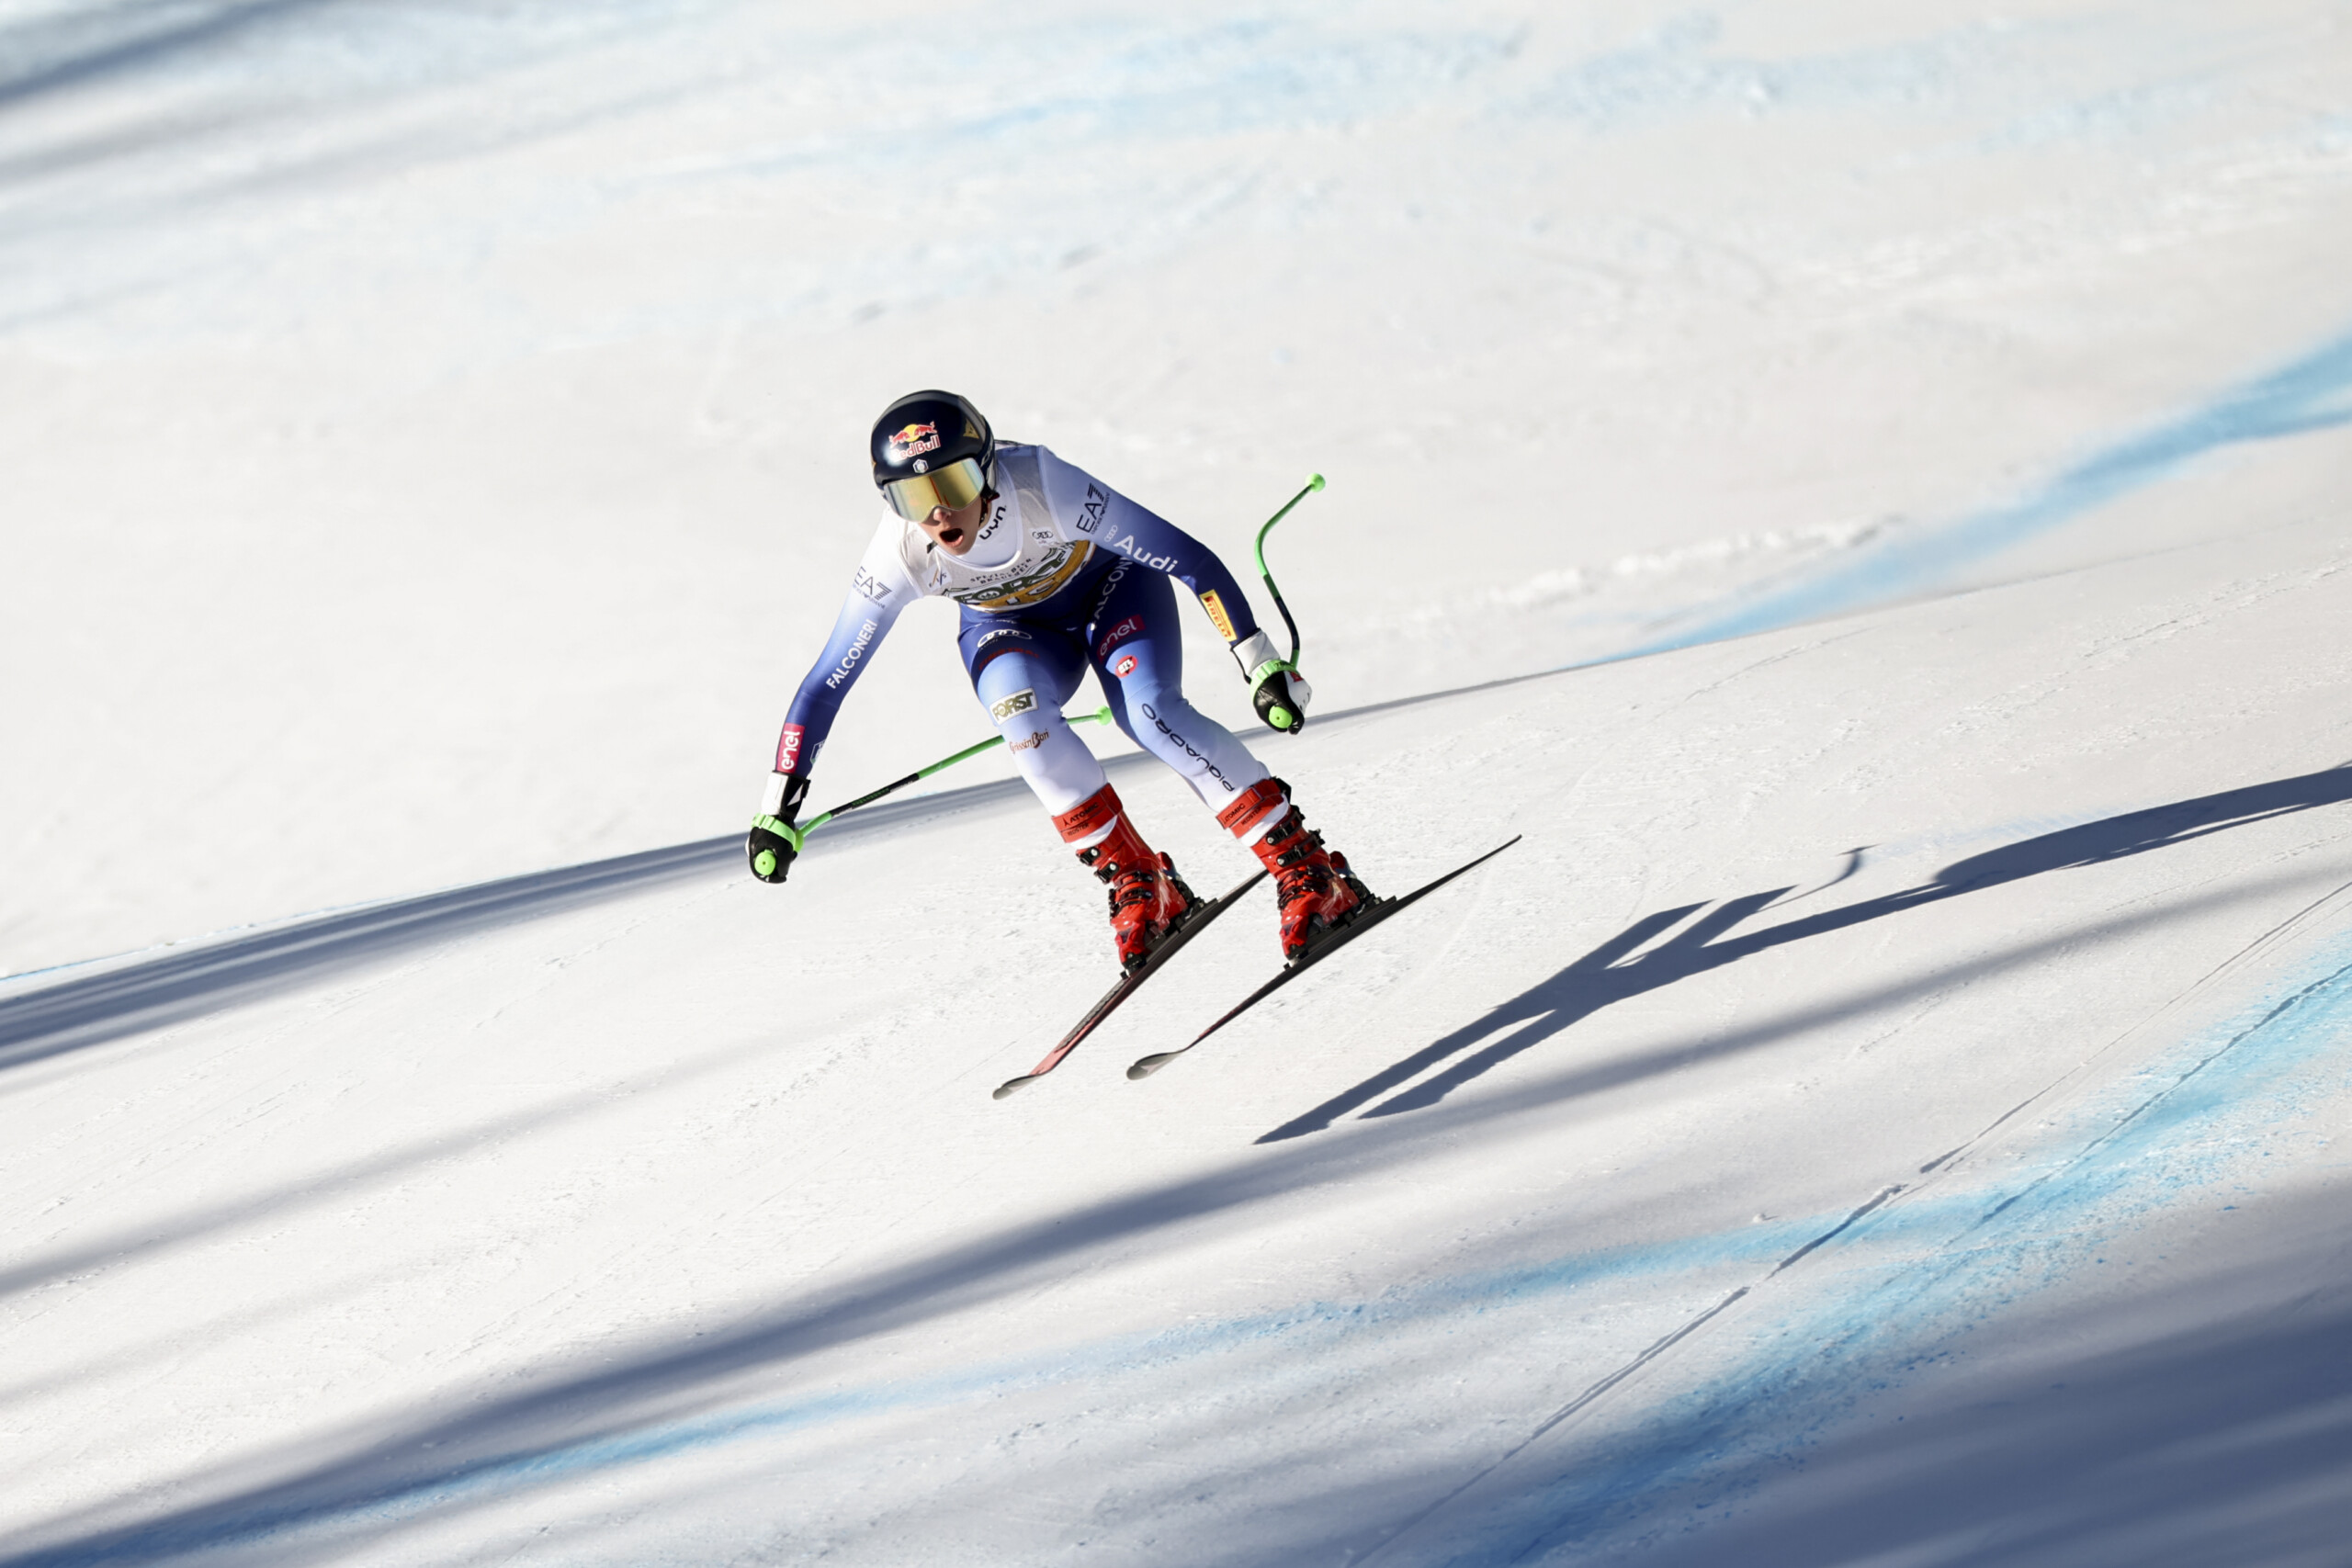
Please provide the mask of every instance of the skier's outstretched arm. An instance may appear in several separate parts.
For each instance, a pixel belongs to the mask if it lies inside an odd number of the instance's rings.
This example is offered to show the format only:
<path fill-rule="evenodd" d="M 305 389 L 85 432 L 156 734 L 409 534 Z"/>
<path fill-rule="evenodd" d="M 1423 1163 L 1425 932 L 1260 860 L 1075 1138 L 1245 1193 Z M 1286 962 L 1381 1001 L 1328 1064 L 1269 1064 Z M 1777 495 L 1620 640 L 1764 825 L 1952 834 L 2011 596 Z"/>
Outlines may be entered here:
<path fill-rule="evenodd" d="M 1260 627 L 1239 582 L 1212 548 L 1174 525 L 1040 447 L 1045 481 L 1057 516 L 1080 518 L 1080 528 L 1097 518 L 1090 535 L 1097 546 L 1180 581 L 1198 598 L 1251 687 L 1254 708 L 1268 727 L 1290 734 L 1304 727 L 1310 690 L 1293 666 L 1276 653 L 1271 637 Z"/>
<path fill-rule="evenodd" d="M 764 882 L 783 883 L 797 852 L 797 838 L 790 829 L 804 804 L 814 764 L 845 696 L 903 609 L 919 595 L 898 556 L 898 525 L 886 521 L 854 575 L 828 642 L 799 684 L 780 733 L 774 766 L 745 846 L 752 873 Z"/>

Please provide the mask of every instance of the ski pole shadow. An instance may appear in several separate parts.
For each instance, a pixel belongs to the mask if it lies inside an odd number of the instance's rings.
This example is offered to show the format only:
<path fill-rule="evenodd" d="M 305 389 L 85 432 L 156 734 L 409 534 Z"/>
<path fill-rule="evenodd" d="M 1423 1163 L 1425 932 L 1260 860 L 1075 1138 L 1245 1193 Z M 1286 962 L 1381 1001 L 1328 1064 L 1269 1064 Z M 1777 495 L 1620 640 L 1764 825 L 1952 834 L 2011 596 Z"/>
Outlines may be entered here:
<path fill-rule="evenodd" d="M 1456 1089 L 1610 1006 L 1792 942 L 1839 931 L 1910 909 L 2053 871 L 2120 860 L 2271 818 L 2352 800 L 2352 763 L 2324 771 L 2201 796 L 2047 833 L 1956 862 L 1919 886 L 1736 935 L 1735 931 L 1791 890 L 1781 886 L 1713 904 L 1697 903 L 1645 915 L 1537 985 L 1262 1135 L 1255 1142 L 1274 1143 L 1328 1129 L 1334 1120 L 1371 1104 L 1363 1118 L 1389 1116 L 1433 1107 Z M 1630 1064 L 1620 1076 L 1601 1074 L 1595 1089 L 1655 1069 Z M 1702 909 L 1705 913 L 1663 943 L 1640 951 Z M 1460 1055 L 1499 1032 L 1508 1032 L 1466 1057 Z M 1450 1061 L 1453 1065 L 1417 1083 L 1413 1080 Z"/>

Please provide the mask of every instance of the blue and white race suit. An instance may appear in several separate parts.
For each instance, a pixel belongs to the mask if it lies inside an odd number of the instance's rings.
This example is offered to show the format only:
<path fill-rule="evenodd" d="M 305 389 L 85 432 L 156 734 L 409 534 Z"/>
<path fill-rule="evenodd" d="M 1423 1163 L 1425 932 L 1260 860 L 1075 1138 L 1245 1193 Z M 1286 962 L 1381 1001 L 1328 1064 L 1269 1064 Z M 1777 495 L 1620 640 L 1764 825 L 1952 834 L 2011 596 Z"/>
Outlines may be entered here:
<path fill-rule="evenodd" d="M 1039 446 L 1001 444 L 995 454 L 994 489 L 971 551 L 959 558 L 938 547 L 915 524 L 887 514 L 857 569 L 829 642 L 799 686 L 781 734 L 767 812 L 783 800 L 786 776 L 808 774 L 847 693 L 903 609 L 922 596 L 944 595 L 962 608 L 958 645 L 977 695 L 1008 745 L 1022 773 L 1051 814 L 1065 814 L 1105 786 L 1103 768 L 1061 716 L 1087 668 L 1092 667 L 1119 729 L 1184 778 L 1211 810 L 1221 810 L 1269 772 L 1227 729 L 1195 711 L 1182 693 L 1182 651 L 1171 577 L 1195 593 L 1247 675 L 1276 657 L 1232 574 L 1205 545 Z"/>

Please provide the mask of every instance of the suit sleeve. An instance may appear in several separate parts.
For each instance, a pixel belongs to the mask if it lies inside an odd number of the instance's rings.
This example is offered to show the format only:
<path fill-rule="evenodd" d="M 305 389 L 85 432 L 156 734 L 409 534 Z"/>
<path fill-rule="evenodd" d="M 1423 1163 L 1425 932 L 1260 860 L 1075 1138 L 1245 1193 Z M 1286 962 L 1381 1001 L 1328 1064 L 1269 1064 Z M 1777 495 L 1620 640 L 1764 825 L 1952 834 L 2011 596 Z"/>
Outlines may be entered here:
<path fill-rule="evenodd" d="M 848 693 L 903 609 L 920 595 L 898 553 L 900 529 L 895 519 L 885 519 L 854 574 L 827 643 L 799 684 L 780 734 L 775 765 L 776 774 L 808 775 Z"/>
<path fill-rule="evenodd" d="M 1067 537 L 1091 539 L 1096 547 L 1125 557 L 1182 581 L 1198 599 L 1229 648 L 1238 649 L 1254 639 L 1264 640 L 1239 582 L 1212 549 L 1182 529 L 1041 447 L 1037 450 L 1048 506 Z"/>

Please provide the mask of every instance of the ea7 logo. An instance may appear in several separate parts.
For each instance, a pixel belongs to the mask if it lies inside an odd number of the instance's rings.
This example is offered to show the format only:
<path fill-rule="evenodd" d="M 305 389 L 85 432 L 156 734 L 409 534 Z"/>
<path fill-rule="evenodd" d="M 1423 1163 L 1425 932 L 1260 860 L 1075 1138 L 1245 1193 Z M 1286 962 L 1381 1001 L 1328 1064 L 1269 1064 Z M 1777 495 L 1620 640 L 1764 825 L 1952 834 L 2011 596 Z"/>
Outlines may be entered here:
<path fill-rule="evenodd" d="M 1075 526 L 1080 532 L 1091 535 L 1099 526 L 1107 508 L 1108 496 L 1096 486 L 1090 483 L 1087 490 L 1087 495 Z"/>
<path fill-rule="evenodd" d="M 1034 689 L 1024 689 L 1009 695 L 989 706 L 989 712 L 993 719 L 1001 722 L 1019 714 L 1034 710 L 1037 705 Z"/>
<path fill-rule="evenodd" d="M 861 567 L 854 574 L 854 589 L 855 592 L 878 605 L 887 596 L 888 590 L 875 575 Z"/>

